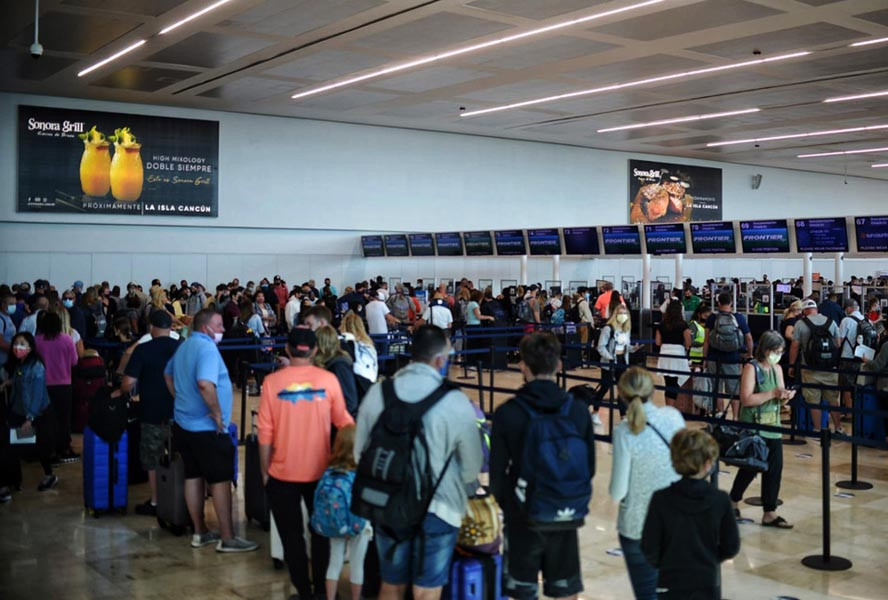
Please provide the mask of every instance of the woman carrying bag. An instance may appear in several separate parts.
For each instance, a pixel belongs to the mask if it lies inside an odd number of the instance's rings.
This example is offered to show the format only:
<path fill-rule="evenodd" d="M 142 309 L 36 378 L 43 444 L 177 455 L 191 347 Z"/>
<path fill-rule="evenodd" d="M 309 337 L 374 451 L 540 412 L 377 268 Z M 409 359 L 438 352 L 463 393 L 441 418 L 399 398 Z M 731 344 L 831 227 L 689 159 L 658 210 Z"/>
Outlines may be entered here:
<path fill-rule="evenodd" d="M 781 406 L 795 396 L 795 390 L 785 389 L 782 369 L 779 365 L 785 346 L 783 335 L 776 331 L 765 331 L 759 339 L 754 359 L 743 366 L 740 384 L 740 400 L 741 406 L 739 421 L 779 427 Z M 794 526 L 776 514 L 778 495 L 780 490 L 783 464 L 782 443 L 782 433 L 769 431 L 757 431 L 758 435 L 764 440 L 768 448 L 768 470 L 762 474 L 762 503 L 763 513 L 762 526 L 790 529 Z M 738 504 L 749 485 L 757 475 L 756 471 L 741 468 L 735 478 L 730 494 L 736 518 L 740 516 Z"/>

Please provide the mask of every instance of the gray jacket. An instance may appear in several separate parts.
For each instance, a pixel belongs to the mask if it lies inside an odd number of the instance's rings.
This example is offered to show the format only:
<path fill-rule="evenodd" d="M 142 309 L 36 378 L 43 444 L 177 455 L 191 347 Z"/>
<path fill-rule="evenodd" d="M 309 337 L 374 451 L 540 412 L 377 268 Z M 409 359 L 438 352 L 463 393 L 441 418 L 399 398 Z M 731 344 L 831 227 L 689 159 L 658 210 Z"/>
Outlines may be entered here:
<path fill-rule="evenodd" d="M 423 422 L 430 451 L 430 463 L 436 482 L 449 455 L 454 451 L 454 455 L 430 505 L 429 512 L 454 527 L 460 527 L 465 511 L 467 500 L 467 486 L 474 483 L 481 469 L 483 457 L 474 408 L 468 398 L 460 391 L 451 391 L 424 414 Z M 443 378 L 433 367 L 422 363 L 411 363 L 395 375 L 395 392 L 402 401 L 414 403 L 424 399 L 440 385 Z M 371 432 L 383 409 L 381 383 L 376 383 L 367 392 L 359 408 L 355 437 L 355 460 L 359 461 L 361 455 L 368 445 Z"/>
<path fill-rule="evenodd" d="M 873 360 L 862 365 L 858 380 L 858 384 L 873 384 L 879 392 L 888 392 L 888 342 L 881 347 Z"/>

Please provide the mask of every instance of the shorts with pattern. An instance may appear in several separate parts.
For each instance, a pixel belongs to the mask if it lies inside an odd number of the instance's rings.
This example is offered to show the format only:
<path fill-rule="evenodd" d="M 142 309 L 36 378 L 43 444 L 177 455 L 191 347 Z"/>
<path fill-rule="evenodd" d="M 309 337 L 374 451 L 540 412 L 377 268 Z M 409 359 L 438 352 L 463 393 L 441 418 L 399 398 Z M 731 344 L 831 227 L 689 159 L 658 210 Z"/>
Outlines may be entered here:
<path fill-rule="evenodd" d="M 145 423 L 141 423 L 140 458 L 143 469 L 148 470 L 155 470 L 159 465 L 164 453 L 164 449 L 167 444 L 171 434 L 169 423 L 159 424 Z"/>

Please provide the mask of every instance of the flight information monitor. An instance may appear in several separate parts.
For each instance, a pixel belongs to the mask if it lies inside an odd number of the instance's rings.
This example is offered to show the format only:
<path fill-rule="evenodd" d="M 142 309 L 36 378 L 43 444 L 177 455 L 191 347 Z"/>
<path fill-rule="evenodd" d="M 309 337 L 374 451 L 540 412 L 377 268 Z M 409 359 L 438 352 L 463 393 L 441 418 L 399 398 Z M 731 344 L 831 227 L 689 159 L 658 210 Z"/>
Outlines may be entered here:
<path fill-rule="evenodd" d="M 794 221 L 798 252 L 847 252 L 849 247 L 847 234 L 846 221 L 844 217 L 834 218 L 798 219 Z"/>
<path fill-rule="evenodd" d="M 435 251 L 432 234 L 428 233 L 418 233 L 416 234 L 409 234 L 408 237 L 411 254 L 414 256 L 435 256 Z"/>
<path fill-rule="evenodd" d="M 385 256 L 385 253 L 383 245 L 383 238 L 379 235 L 369 235 L 365 236 L 361 236 L 361 244 L 364 257 L 381 257 Z"/>
<path fill-rule="evenodd" d="M 494 236 L 497 254 L 501 256 L 518 256 L 527 254 L 527 250 L 523 230 L 504 230 L 494 232 Z"/>
<path fill-rule="evenodd" d="M 648 253 L 657 255 L 678 254 L 684 254 L 687 250 L 686 238 L 683 223 L 672 223 L 668 224 L 644 225 L 646 244 Z"/>
<path fill-rule="evenodd" d="M 723 222 L 695 223 L 690 224 L 692 249 L 694 254 L 712 254 L 735 253 L 736 249 L 733 223 L 728 221 Z"/>
<path fill-rule="evenodd" d="M 409 251 L 408 246 L 407 235 L 403 234 L 392 234 L 390 235 L 385 235 L 384 240 L 386 255 L 390 257 L 404 257 L 409 256 Z"/>
<path fill-rule="evenodd" d="M 438 256 L 463 256 L 463 243 L 461 234 L 458 232 L 446 232 L 444 233 L 435 233 L 435 239 Z"/>
<path fill-rule="evenodd" d="M 489 256 L 493 255 L 493 245 L 491 236 L 489 231 L 478 231 L 474 232 L 463 232 L 465 242 L 466 254 L 469 256 Z"/>
<path fill-rule="evenodd" d="M 532 256 L 561 255 L 561 240 L 558 229 L 552 228 L 550 229 L 531 229 L 527 231 L 529 250 Z"/>
<path fill-rule="evenodd" d="M 605 255 L 641 255 L 641 241 L 639 231 L 637 225 L 630 225 L 628 226 L 612 226 L 602 227 L 602 237 L 604 248 Z"/>
<path fill-rule="evenodd" d="M 888 252 L 888 216 L 872 216 L 870 217 L 859 217 L 855 218 L 855 226 L 857 242 L 857 248 L 859 252 Z"/>
<path fill-rule="evenodd" d="M 790 246 L 787 222 L 784 218 L 778 220 L 750 221 L 740 221 L 740 231 L 742 248 L 744 253 L 790 253 Z"/>
<path fill-rule="evenodd" d="M 597 255 L 600 253 L 597 230 L 595 227 L 581 227 L 579 228 L 563 228 L 565 250 L 566 255 Z"/>

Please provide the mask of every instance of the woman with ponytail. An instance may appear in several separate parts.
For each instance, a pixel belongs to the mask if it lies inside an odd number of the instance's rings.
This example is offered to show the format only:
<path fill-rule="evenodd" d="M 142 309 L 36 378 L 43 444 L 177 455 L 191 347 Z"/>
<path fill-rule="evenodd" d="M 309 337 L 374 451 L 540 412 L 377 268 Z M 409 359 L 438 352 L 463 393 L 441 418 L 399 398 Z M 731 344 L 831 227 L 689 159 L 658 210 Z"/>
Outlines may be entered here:
<path fill-rule="evenodd" d="M 667 487 L 680 478 L 673 468 L 670 453 L 670 442 L 673 435 L 686 426 L 680 412 L 671 407 L 658 407 L 653 404 L 654 383 L 651 375 L 645 368 L 635 366 L 627 369 L 619 379 L 618 388 L 620 401 L 628 405 L 626 417 L 613 431 L 613 457 L 610 494 L 613 499 L 620 503 L 617 527 L 621 546 L 636 600 L 656 600 L 658 570 L 647 562 L 641 548 L 642 533 L 650 499 L 654 492 Z"/>

